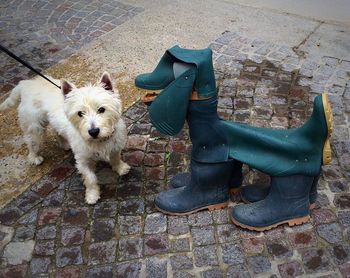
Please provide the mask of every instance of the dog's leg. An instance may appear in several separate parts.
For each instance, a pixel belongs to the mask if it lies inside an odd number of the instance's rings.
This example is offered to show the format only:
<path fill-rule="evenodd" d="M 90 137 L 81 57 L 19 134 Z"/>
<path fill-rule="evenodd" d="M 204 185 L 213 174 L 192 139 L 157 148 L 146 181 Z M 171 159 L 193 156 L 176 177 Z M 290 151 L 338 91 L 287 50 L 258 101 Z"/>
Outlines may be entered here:
<path fill-rule="evenodd" d="M 84 161 L 80 161 L 80 160 L 76 158 L 77 163 L 76 165 L 79 172 L 82 176 L 84 184 L 86 188 L 85 199 L 88 204 L 95 204 L 100 198 L 100 189 L 97 183 L 97 176 L 96 176 L 94 171 L 95 165 L 95 163 L 91 161 L 88 162 Z"/>
<path fill-rule="evenodd" d="M 120 175 L 120 176 L 125 175 L 129 172 L 131 167 L 121 159 L 121 155 L 120 151 L 116 152 L 112 152 L 110 156 L 110 163 L 112 167 L 112 169 Z"/>
<path fill-rule="evenodd" d="M 40 125 L 32 124 L 31 126 L 30 124 L 26 130 L 24 130 L 26 142 L 29 150 L 28 159 L 30 163 L 35 165 L 39 165 L 44 161 L 43 157 L 38 155 L 39 150 L 42 139 L 43 131 L 44 131 L 42 127 Z"/>

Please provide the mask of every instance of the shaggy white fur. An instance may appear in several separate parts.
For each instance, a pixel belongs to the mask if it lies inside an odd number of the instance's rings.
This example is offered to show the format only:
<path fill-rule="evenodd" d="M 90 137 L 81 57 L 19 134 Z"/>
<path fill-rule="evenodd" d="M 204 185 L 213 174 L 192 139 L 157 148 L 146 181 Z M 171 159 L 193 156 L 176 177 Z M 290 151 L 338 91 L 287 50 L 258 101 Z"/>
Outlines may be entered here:
<path fill-rule="evenodd" d="M 72 149 L 76 162 L 76 166 L 83 179 L 86 190 L 85 199 L 88 204 L 95 204 L 100 197 L 100 190 L 95 173 L 95 165 L 97 161 L 105 161 L 110 163 L 114 171 L 121 175 L 127 174 L 131 167 L 121 160 L 120 154 L 126 143 L 127 133 L 125 124 L 121 117 L 122 107 L 118 92 L 112 88 L 112 83 L 109 75 L 106 71 L 97 84 L 78 88 L 66 81 L 61 82 L 61 90 L 40 77 L 30 80 L 23 80 L 13 89 L 9 96 L 0 106 L 0 112 L 19 103 L 18 112 L 20 125 L 25 137 L 29 152 L 28 157 L 30 163 L 40 165 L 44 159 L 38 154 L 44 130 L 50 124 L 58 134 L 60 145 L 65 149 Z M 60 81 L 49 77 L 55 83 L 59 85 Z"/>

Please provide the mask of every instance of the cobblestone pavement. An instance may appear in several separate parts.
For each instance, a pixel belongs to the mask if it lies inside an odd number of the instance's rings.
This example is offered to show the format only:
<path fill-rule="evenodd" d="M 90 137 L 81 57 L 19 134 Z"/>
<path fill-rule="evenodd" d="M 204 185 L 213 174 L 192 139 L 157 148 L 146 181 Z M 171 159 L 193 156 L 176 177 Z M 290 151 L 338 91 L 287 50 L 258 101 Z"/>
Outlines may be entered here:
<path fill-rule="evenodd" d="M 36 1 L 28 0 L 12 0 L 0 2 L 0 43 L 31 64 L 36 68 L 43 70 L 66 58 L 84 45 L 110 31 L 139 13 L 143 11 L 143 8 L 131 6 L 115 0 L 40 0 Z M 2 95 L 7 92 L 21 80 L 26 79 L 32 75 L 29 70 L 20 65 L 11 58 L 1 52 L 0 59 L 1 66 L 0 71 L 0 91 Z"/>
<path fill-rule="evenodd" d="M 227 32 L 209 45 L 214 51 L 216 75 L 219 88 L 219 112 L 223 118 L 264 127 L 284 128 L 298 126 L 303 123 L 311 111 L 313 97 L 325 89 L 329 90 L 335 118 L 335 132 L 332 140 L 334 153 L 332 165 L 323 167 L 322 177 L 319 183 L 319 196 L 310 223 L 292 228 L 285 226 L 263 233 L 245 231 L 234 226 L 228 219 L 226 210 L 200 212 L 187 217 L 168 217 L 156 211 L 153 204 L 155 194 L 167 188 L 167 181 L 175 174 L 187 169 L 190 146 L 186 129 L 174 138 L 162 136 L 150 124 L 146 107 L 138 102 L 124 113 L 129 132 L 129 139 L 123 157 L 133 168 L 127 176 L 120 178 L 105 164 L 99 164 L 98 169 L 99 182 L 102 186 L 102 198 L 96 206 L 87 206 L 84 202 L 84 193 L 81 179 L 75 170 L 73 159 L 67 160 L 0 211 L 0 246 L 1 258 L 0 277 L 238 277 L 296 277 L 350 277 L 350 196 L 349 192 L 350 158 L 349 126 L 350 98 L 349 80 L 350 62 L 331 57 L 304 57 L 298 50 L 260 40 L 243 37 L 236 33 Z M 245 167 L 245 183 L 267 182 L 269 177 Z"/>

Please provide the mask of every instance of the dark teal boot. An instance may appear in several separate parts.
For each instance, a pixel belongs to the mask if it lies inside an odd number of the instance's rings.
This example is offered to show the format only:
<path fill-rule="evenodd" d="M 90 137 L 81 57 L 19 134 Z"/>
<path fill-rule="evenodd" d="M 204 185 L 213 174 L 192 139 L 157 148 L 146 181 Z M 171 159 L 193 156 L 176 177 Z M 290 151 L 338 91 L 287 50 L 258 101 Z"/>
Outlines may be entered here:
<path fill-rule="evenodd" d="M 166 52 L 163 56 L 157 66 L 152 73 L 147 73 L 138 75 L 135 80 L 135 85 L 140 88 L 151 90 L 159 90 L 164 88 L 174 80 L 173 67 L 174 60 L 172 56 Z"/>
<path fill-rule="evenodd" d="M 155 206 L 162 212 L 172 215 L 187 215 L 204 209 L 213 210 L 223 208 L 227 206 L 229 201 L 229 185 L 232 174 L 231 170 L 236 162 L 235 160 L 231 160 L 223 162 L 209 163 L 204 163 L 193 160 L 191 162 L 191 174 L 190 183 L 185 186 L 169 190 L 158 194 L 155 199 Z"/>
<path fill-rule="evenodd" d="M 243 180 L 242 169 L 242 165 L 239 161 L 235 161 L 237 162 L 233 164 L 233 168 L 231 169 L 232 175 L 229 185 L 229 190 L 232 194 L 236 194 L 240 190 L 242 181 Z M 191 180 L 191 175 L 188 171 L 184 173 L 180 173 L 176 175 L 169 181 L 168 186 L 170 189 L 177 188 L 189 185 Z"/>
<path fill-rule="evenodd" d="M 223 130 L 222 120 L 219 117 L 217 113 L 217 98 L 214 97 L 209 99 L 193 101 L 189 101 L 189 106 L 187 112 L 187 120 L 189 128 L 191 141 L 193 146 L 191 156 L 195 160 L 201 162 L 206 162 L 210 163 L 228 160 L 228 141 Z M 243 179 L 242 172 L 242 163 L 237 161 L 230 170 L 233 174 L 230 183 L 230 189 L 234 194 L 241 185 Z M 169 185 L 170 188 L 176 188 L 188 185 L 190 182 L 190 173 L 179 173 L 170 180 Z"/>
<path fill-rule="evenodd" d="M 153 72 L 139 75 L 135 78 L 135 85 L 138 87 L 151 90 L 156 90 L 163 89 L 175 80 L 174 67 L 174 63 L 184 63 L 193 65 L 196 70 L 196 80 L 194 84 L 194 88 L 197 92 L 200 98 L 204 98 L 211 97 L 216 95 L 216 88 L 215 79 L 212 61 L 212 50 L 208 48 L 198 50 L 181 48 L 178 46 L 174 46 L 166 51 L 159 63 Z"/>
<path fill-rule="evenodd" d="M 231 217 L 233 223 L 243 228 L 256 231 L 265 231 L 286 223 L 290 226 L 306 223 L 309 219 L 309 196 L 312 185 L 317 177 L 301 175 L 290 175 L 292 176 L 280 177 L 271 177 L 271 188 L 267 197 L 263 200 L 254 203 L 235 206 L 232 210 Z"/>
<path fill-rule="evenodd" d="M 229 143 L 230 156 L 266 174 L 273 176 L 285 176 L 303 174 L 307 176 L 318 176 L 321 164 L 328 164 L 331 159 L 331 152 L 329 140 L 333 127 L 333 119 L 327 94 L 315 97 L 313 112 L 309 120 L 302 127 L 283 130 L 263 128 L 259 128 L 231 122 L 224 122 L 224 127 Z"/>
<path fill-rule="evenodd" d="M 240 194 L 241 200 L 245 203 L 252 203 L 265 199 L 269 193 L 271 187 L 268 185 L 251 184 L 246 186 L 241 187 Z M 314 209 L 317 197 L 317 186 L 319 178 L 319 175 L 315 178 L 313 183 L 311 187 L 310 196 L 309 194 L 310 209 Z"/>
<path fill-rule="evenodd" d="M 155 99 L 149 107 L 149 114 L 151 122 L 156 128 L 156 129 L 164 134 L 170 135 L 174 135 L 180 132 L 185 122 L 190 97 L 195 79 L 195 69 L 189 69 L 182 74 L 167 86 Z"/>
<path fill-rule="evenodd" d="M 291 226 L 306 223 L 309 219 L 310 194 L 312 186 L 316 188 L 321 166 L 330 162 L 330 149 L 329 140 L 333 127 L 333 119 L 328 98 L 326 94 L 315 98 L 313 112 L 309 120 L 299 128 L 283 130 L 260 129 L 249 127 L 243 129 L 239 127 L 235 132 L 237 140 L 236 144 L 241 143 L 241 148 L 229 148 L 235 152 L 239 152 L 238 157 L 246 152 L 245 162 L 259 170 L 271 174 L 271 187 L 265 199 L 253 203 L 237 206 L 232 209 L 231 218 L 234 223 L 241 227 L 257 231 L 264 231 L 286 223 Z M 241 141 L 244 136 L 251 146 L 248 153 L 246 142 Z M 266 144 L 266 150 L 262 146 Z"/>

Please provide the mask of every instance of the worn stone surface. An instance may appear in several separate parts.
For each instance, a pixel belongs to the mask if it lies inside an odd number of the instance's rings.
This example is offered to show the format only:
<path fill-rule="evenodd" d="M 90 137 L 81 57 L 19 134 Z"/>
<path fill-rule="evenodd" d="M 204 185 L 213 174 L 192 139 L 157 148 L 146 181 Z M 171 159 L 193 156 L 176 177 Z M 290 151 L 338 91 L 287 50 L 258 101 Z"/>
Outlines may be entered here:
<path fill-rule="evenodd" d="M 137 258 L 141 258 L 143 255 L 143 239 L 139 238 L 121 238 L 119 241 L 119 260 L 128 260 Z"/>
<path fill-rule="evenodd" d="M 138 277 L 140 273 L 141 267 L 142 266 L 140 262 L 134 261 L 132 262 L 120 263 L 116 265 L 116 273 L 117 277 L 125 277 L 129 278 Z"/>
<path fill-rule="evenodd" d="M 88 264 L 94 265 L 111 263 L 115 261 L 116 253 L 116 249 L 117 243 L 114 241 L 107 241 L 109 242 L 95 243 L 90 245 L 89 248 L 89 257 Z"/>
<path fill-rule="evenodd" d="M 145 271 L 146 277 L 150 277 L 165 278 L 167 277 L 167 259 L 161 259 L 156 257 L 152 257 L 148 259 L 147 259 L 145 263 L 146 265 L 146 269 Z"/>
<path fill-rule="evenodd" d="M 187 127 L 176 137 L 170 138 L 159 133 L 151 126 L 146 106 L 138 102 L 125 111 L 124 118 L 128 126 L 129 138 L 123 157 L 133 167 L 128 175 L 121 177 L 115 174 L 107 164 L 99 163 L 96 170 L 102 185 L 101 200 L 94 206 L 85 205 L 82 179 L 74 169 L 74 160 L 70 158 L 41 180 L 33 184 L 19 198 L 0 210 L 0 254 L 2 258 L 0 276 L 11 277 L 9 272 L 21 277 L 168 277 L 292 277 L 298 276 L 339 277 L 340 272 L 345 277 L 350 274 L 349 258 L 350 220 L 349 186 L 350 152 L 348 119 L 350 97 L 348 87 L 350 63 L 336 57 L 300 57 L 292 49 L 278 44 L 246 37 L 234 32 L 224 32 L 212 45 L 215 71 L 218 87 L 220 116 L 225 119 L 263 127 L 287 128 L 300 126 L 311 114 L 313 97 L 325 89 L 329 91 L 335 117 L 335 134 L 331 141 L 334 152 L 332 165 L 324 166 L 318 186 L 318 198 L 309 223 L 295 227 L 281 226 L 273 230 L 261 233 L 242 230 L 231 223 L 227 209 L 200 212 L 187 216 L 167 216 L 157 211 L 153 202 L 157 193 L 167 189 L 169 179 L 176 174 L 188 170 L 190 159 L 189 131 Z M 135 12 L 134 7 L 118 3 L 109 7 L 112 1 L 90 2 L 84 6 L 93 9 L 86 15 L 81 14 L 81 22 L 85 22 L 91 13 L 97 16 L 93 24 L 95 31 L 103 28 L 103 21 L 113 22 L 108 13 L 121 10 L 132 17 Z M 244 183 L 269 183 L 270 177 L 244 166 Z M 71 21 L 70 10 L 79 10 L 80 1 L 74 9 L 71 2 L 63 2 L 62 13 L 63 18 L 55 21 L 63 24 L 74 23 L 77 19 Z M 50 45 L 36 50 L 40 54 Z M 55 52 L 58 56 L 64 50 L 60 49 Z M 125 18 L 122 13 L 116 17 Z M 22 5 L 18 10 L 23 11 Z"/>
<path fill-rule="evenodd" d="M 33 258 L 31 261 L 30 266 L 30 270 L 31 274 L 43 274 L 48 272 L 49 266 L 51 262 L 49 258 Z"/>
<path fill-rule="evenodd" d="M 146 217 L 145 224 L 145 233 L 148 234 L 153 234 L 163 232 L 165 232 L 167 228 L 167 218 L 164 214 L 158 213 L 153 213 L 155 214 L 150 214 Z"/>
<path fill-rule="evenodd" d="M 80 247 L 63 247 L 57 249 L 56 258 L 56 265 L 59 267 L 63 267 L 69 265 L 79 265 L 83 263 L 82 252 Z"/>
<path fill-rule="evenodd" d="M 252 270 L 254 274 L 258 274 L 266 272 L 270 270 L 271 268 L 271 264 L 268 258 L 263 256 L 254 256 L 256 257 L 252 257 L 248 258 L 248 267 Z"/>
<path fill-rule="evenodd" d="M 29 241 L 17 242 L 10 242 L 5 248 L 3 254 L 3 258 L 7 264 L 14 265 L 18 265 L 26 262 L 30 262 L 32 258 L 33 251 L 35 242 L 32 240 L 27 240 Z"/>

